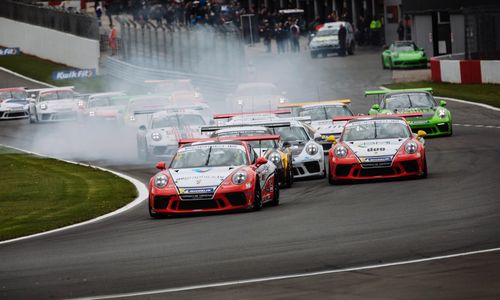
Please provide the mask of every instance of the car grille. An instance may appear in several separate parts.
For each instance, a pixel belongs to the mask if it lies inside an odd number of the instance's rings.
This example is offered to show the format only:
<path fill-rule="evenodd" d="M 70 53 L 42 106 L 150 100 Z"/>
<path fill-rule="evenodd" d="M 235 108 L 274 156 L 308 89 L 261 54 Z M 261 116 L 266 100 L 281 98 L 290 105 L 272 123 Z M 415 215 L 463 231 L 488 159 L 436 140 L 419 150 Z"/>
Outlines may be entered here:
<path fill-rule="evenodd" d="M 352 165 L 348 164 L 340 164 L 336 166 L 336 176 L 348 176 L 351 169 Z"/>
<path fill-rule="evenodd" d="M 199 193 L 197 194 L 180 194 L 180 198 L 183 200 L 199 200 L 208 199 L 212 199 L 213 195 L 213 193 Z"/>
<path fill-rule="evenodd" d="M 178 206 L 178 210 L 187 210 L 206 209 L 214 209 L 218 208 L 217 202 L 214 200 L 193 200 L 191 201 L 180 201 L 179 205 Z"/>
<path fill-rule="evenodd" d="M 410 173 L 419 171 L 418 170 L 418 161 L 416 160 L 409 160 L 411 161 L 406 161 L 402 162 L 402 164 L 405 170 Z"/>
<path fill-rule="evenodd" d="M 448 132 L 449 130 L 449 126 L 446 122 L 445 124 L 439 125 L 437 125 L 438 130 L 441 132 Z"/>
<path fill-rule="evenodd" d="M 390 167 L 392 163 L 393 162 L 390 161 L 386 162 L 377 162 L 361 163 L 362 168 L 375 168 Z"/>
<path fill-rule="evenodd" d="M 163 209 L 167 208 L 168 204 L 169 204 L 170 198 L 169 196 L 155 196 L 154 199 L 154 203 L 153 205 L 155 209 Z"/>
<path fill-rule="evenodd" d="M 5 116 L 10 118 L 17 117 L 23 117 L 28 115 L 24 112 L 14 112 L 12 113 L 8 113 L 4 114 L 7 115 Z"/>
<path fill-rule="evenodd" d="M 311 161 L 313 162 L 305 162 L 304 165 L 309 173 L 316 173 L 320 171 L 320 167 L 319 162 L 315 161 Z"/>
<path fill-rule="evenodd" d="M 392 167 L 385 167 L 383 168 L 375 168 L 361 169 L 359 172 L 359 176 L 365 177 L 374 176 L 383 176 L 394 175 L 395 173 Z"/>
<path fill-rule="evenodd" d="M 412 132 L 417 133 L 418 133 L 419 130 L 423 130 L 424 131 L 428 134 L 432 134 L 436 132 L 435 128 L 433 127 L 425 127 L 421 128 L 415 127 L 413 127 L 411 128 Z"/>
<path fill-rule="evenodd" d="M 246 204 L 246 198 L 244 193 L 242 192 L 236 192 L 234 193 L 228 193 L 226 196 L 232 206 L 241 206 Z"/>

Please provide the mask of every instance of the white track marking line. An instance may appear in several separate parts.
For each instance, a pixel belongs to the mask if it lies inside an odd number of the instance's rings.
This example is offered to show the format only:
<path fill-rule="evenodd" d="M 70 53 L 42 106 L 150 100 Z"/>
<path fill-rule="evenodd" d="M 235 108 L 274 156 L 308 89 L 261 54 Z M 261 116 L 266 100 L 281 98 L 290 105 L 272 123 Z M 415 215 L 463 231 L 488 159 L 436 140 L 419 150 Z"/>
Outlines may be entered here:
<path fill-rule="evenodd" d="M 443 99 L 449 101 L 457 102 L 465 104 L 473 105 L 477 106 L 491 110 L 498 111 L 500 111 L 500 108 L 495 107 L 487 104 L 475 102 L 468 101 L 454 98 L 444 97 L 440 96 L 436 96 L 436 98 L 441 99 Z"/>
<path fill-rule="evenodd" d="M 42 157 L 50 158 L 69 163 L 82 166 L 89 167 L 103 171 L 109 172 L 130 182 L 137 188 L 138 196 L 133 201 L 115 211 L 109 213 L 83 222 L 59 228 L 43 232 L 21 237 L 3 241 L 0 241 L 0 245 L 2 245 L 19 241 L 51 234 L 91 224 L 111 217 L 126 211 L 140 204 L 149 196 L 149 192 L 145 185 L 140 181 L 134 178 L 119 172 L 96 166 L 76 162 L 62 159 L 14 147 L 6 145 L 0 144 L 2 146 Z"/>
<path fill-rule="evenodd" d="M 204 289 L 248 284 L 273 281 L 299 278 L 332 274 L 368 270 L 413 264 L 433 261 L 460 257 L 495 252 L 500 250 L 500 248 L 494 248 L 490 249 L 487 249 L 454 254 L 418 259 L 396 262 L 348 268 L 340 269 L 335 269 L 305 273 L 299 273 L 287 275 L 266 277 L 242 280 L 238 280 L 214 283 L 210 284 L 204 284 L 173 288 L 161 289 L 129 293 L 128 293 L 94 296 L 89 297 L 75 298 L 76 299 L 107 299 L 143 296 L 166 293 L 171 293 Z"/>
<path fill-rule="evenodd" d="M 0 66 L 0 70 L 10 74 L 21 78 L 35 83 L 37 84 L 46 86 L 51 88 L 55 88 L 56 86 L 43 82 L 36 80 L 18 73 L 8 69 L 1 67 Z"/>

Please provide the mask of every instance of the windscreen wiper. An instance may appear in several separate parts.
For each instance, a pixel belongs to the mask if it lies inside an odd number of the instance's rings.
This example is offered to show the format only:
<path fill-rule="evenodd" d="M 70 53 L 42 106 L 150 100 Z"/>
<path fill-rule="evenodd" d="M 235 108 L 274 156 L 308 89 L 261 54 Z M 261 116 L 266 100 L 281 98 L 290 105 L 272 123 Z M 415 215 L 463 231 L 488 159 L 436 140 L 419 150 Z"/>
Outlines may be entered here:
<path fill-rule="evenodd" d="M 207 159 L 205 165 L 205 166 L 209 166 L 208 165 L 210 158 L 212 147 L 210 147 L 209 150 L 207 157 Z"/>

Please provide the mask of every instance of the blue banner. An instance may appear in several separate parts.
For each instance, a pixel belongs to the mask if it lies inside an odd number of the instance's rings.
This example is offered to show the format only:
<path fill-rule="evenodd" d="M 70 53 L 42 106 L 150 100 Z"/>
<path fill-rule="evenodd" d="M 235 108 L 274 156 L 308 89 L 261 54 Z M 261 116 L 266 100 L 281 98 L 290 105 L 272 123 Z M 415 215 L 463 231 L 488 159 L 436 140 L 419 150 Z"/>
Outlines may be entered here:
<path fill-rule="evenodd" d="M 0 48 L 0 56 L 4 56 L 17 55 L 21 53 L 19 46 L 14 48 Z"/>
<path fill-rule="evenodd" d="M 69 69 L 71 70 L 55 71 L 52 74 L 52 79 L 55 80 L 64 80 L 73 79 L 86 78 L 95 77 L 96 75 L 96 69 Z"/>

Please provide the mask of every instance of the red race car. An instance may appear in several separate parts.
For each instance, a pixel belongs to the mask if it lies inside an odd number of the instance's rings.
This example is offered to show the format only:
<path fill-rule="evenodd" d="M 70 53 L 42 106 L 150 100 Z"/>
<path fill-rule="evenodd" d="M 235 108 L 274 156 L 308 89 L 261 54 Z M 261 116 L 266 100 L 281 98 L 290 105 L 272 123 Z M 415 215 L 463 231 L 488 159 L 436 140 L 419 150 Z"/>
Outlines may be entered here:
<path fill-rule="evenodd" d="M 337 117 L 333 121 L 347 121 L 338 143 L 333 136 L 329 138 L 334 144 L 329 153 L 329 184 L 335 184 L 340 181 L 406 177 L 427 177 L 427 168 L 424 141 L 425 132 L 421 131 L 414 135 L 404 117 L 417 117 L 420 113 L 410 114 L 367 116 Z"/>
<path fill-rule="evenodd" d="M 278 140 L 280 136 L 274 135 L 263 136 L 193 139 L 179 140 L 179 147 L 168 168 L 164 162 L 158 162 L 157 167 L 161 171 L 151 178 L 149 185 L 149 199 L 148 204 L 149 212 L 152 217 L 158 217 L 173 214 L 208 212 L 217 212 L 235 210 L 260 210 L 263 204 L 268 202 L 272 205 L 279 205 L 279 189 L 276 176 L 276 168 L 273 163 L 262 157 L 258 157 L 256 153 L 247 141 Z"/>

